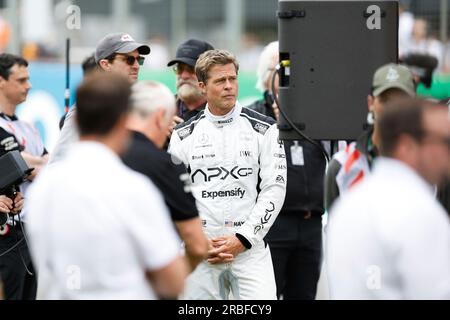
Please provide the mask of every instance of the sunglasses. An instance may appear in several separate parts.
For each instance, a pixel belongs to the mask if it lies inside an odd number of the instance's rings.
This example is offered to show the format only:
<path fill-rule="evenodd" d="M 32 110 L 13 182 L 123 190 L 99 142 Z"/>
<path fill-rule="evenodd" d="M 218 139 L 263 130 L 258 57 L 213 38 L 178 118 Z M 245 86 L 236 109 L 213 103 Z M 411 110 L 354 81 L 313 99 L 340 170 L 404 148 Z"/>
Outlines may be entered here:
<path fill-rule="evenodd" d="M 192 74 L 195 74 L 195 69 L 189 65 L 183 63 L 179 63 L 173 67 L 173 72 L 174 70 L 175 74 L 180 74 L 186 71 Z"/>
<path fill-rule="evenodd" d="M 131 55 L 119 55 L 117 56 L 123 57 L 127 65 L 132 66 L 135 64 L 136 60 L 137 60 L 139 65 L 141 66 L 144 64 L 145 58 L 146 57 L 140 56 L 136 57 Z"/>

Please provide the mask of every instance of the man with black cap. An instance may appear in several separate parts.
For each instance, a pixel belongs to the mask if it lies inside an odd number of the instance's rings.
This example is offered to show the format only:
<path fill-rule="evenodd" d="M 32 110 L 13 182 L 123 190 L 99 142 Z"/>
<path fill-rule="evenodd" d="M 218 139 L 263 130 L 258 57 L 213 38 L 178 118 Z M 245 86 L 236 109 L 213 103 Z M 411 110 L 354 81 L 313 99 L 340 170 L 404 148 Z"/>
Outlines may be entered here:
<path fill-rule="evenodd" d="M 176 74 L 177 100 L 177 112 L 175 120 L 177 123 L 188 120 L 192 117 L 196 116 L 206 106 L 206 98 L 201 91 L 198 85 L 198 80 L 194 70 L 198 57 L 205 52 L 214 49 L 212 45 L 204 41 L 193 39 L 189 39 L 181 44 L 178 48 L 176 54 L 176 58 L 172 60 L 168 63 L 168 66 L 174 66 L 174 70 Z"/>
<path fill-rule="evenodd" d="M 105 36 L 97 45 L 95 53 L 95 61 L 101 71 L 118 73 L 127 77 L 132 85 L 138 78 L 138 74 L 140 67 L 143 63 L 145 58 L 142 56 L 150 54 L 150 47 L 144 44 L 136 42 L 129 34 L 123 33 L 113 33 Z M 68 148 L 80 137 L 76 128 L 74 119 L 76 109 L 74 106 L 65 117 L 64 125 L 61 131 L 60 136 L 49 160 L 49 164 L 59 161 L 66 153 Z"/>

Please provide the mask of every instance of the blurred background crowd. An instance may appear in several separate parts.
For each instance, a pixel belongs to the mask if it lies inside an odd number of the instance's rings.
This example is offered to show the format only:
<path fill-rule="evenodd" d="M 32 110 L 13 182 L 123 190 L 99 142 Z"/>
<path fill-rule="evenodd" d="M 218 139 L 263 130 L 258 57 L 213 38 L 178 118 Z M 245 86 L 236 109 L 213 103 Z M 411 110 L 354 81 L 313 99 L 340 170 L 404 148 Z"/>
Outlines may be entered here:
<path fill-rule="evenodd" d="M 80 63 L 92 53 L 98 40 L 106 33 L 125 29 L 137 39 L 145 39 L 152 48 L 151 59 L 147 59 L 140 73 L 140 80 L 156 80 L 165 84 L 175 93 L 175 74 L 165 65 L 175 53 L 177 45 L 188 38 L 198 38 L 211 43 L 217 48 L 226 48 L 236 54 L 241 66 L 239 78 L 241 86 L 239 99 L 247 104 L 261 98 L 261 93 L 255 88 L 258 57 L 266 44 L 277 39 L 277 19 L 275 14 L 279 1 L 270 0 L 99 0 L 95 1 L 81 0 L 0 0 L 0 51 L 23 55 L 31 63 L 30 70 L 34 88 L 26 104 L 40 107 L 19 108 L 19 115 L 23 118 L 37 123 L 46 145 L 51 151 L 59 131 L 55 124 L 64 111 L 65 55 L 65 38 L 71 38 L 70 60 L 72 64 L 71 75 L 72 102 L 75 89 L 82 77 Z M 400 57 L 413 53 L 425 53 L 435 56 L 438 61 L 431 87 L 418 87 L 419 95 L 432 96 L 437 99 L 446 99 L 450 93 L 450 56 L 449 27 L 450 13 L 448 0 L 400 0 L 399 49 Z"/>

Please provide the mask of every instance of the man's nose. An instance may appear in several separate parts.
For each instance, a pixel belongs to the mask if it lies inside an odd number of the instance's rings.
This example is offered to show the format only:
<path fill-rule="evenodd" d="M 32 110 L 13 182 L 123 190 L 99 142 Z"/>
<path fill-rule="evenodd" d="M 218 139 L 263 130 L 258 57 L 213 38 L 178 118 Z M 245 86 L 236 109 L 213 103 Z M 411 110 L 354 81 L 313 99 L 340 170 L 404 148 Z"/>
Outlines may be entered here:
<path fill-rule="evenodd" d="M 187 70 L 188 69 L 183 69 L 180 74 L 179 73 L 180 78 L 185 79 L 190 79 L 192 77 L 192 73 Z"/>
<path fill-rule="evenodd" d="M 135 60 L 132 66 L 134 68 L 139 69 L 140 67 L 138 59 L 135 59 Z"/>
<path fill-rule="evenodd" d="M 231 81 L 227 79 L 225 82 L 225 89 L 230 90 L 232 88 Z"/>

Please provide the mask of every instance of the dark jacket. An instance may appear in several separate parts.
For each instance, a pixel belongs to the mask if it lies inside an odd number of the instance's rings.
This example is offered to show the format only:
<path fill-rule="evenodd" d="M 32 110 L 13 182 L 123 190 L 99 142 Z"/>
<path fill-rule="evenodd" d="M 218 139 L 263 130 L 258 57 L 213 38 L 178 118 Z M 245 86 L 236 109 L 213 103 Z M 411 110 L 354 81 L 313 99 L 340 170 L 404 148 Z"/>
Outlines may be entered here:
<path fill-rule="evenodd" d="M 323 202 L 324 177 L 326 161 L 322 153 L 318 148 L 307 141 L 302 140 L 300 141 L 284 141 L 287 166 L 287 189 L 285 201 L 282 209 L 279 215 L 294 214 L 300 214 L 309 211 L 318 214 L 324 213 Z M 270 117 L 275 118 L 272 107 L 272 101 L 269 94 L 265 92 L 264 99 L 257 101 L 249 106 L 249 108 Z M 302 149 L 303 155 L 304 165 L 294 164 L 291 152 L 295 152 L 297 144 Z"/>
<path fill-rule="evenodd" d="M 177 116 L 181 117 L 184 121 L 188 121 L 191 118 L 195 116 L 205 108 L 206 104 L 206 103 L 203 105 L 193 110 L 189 110 L 186 106 L 183 101 L 176 97 Z"/>

